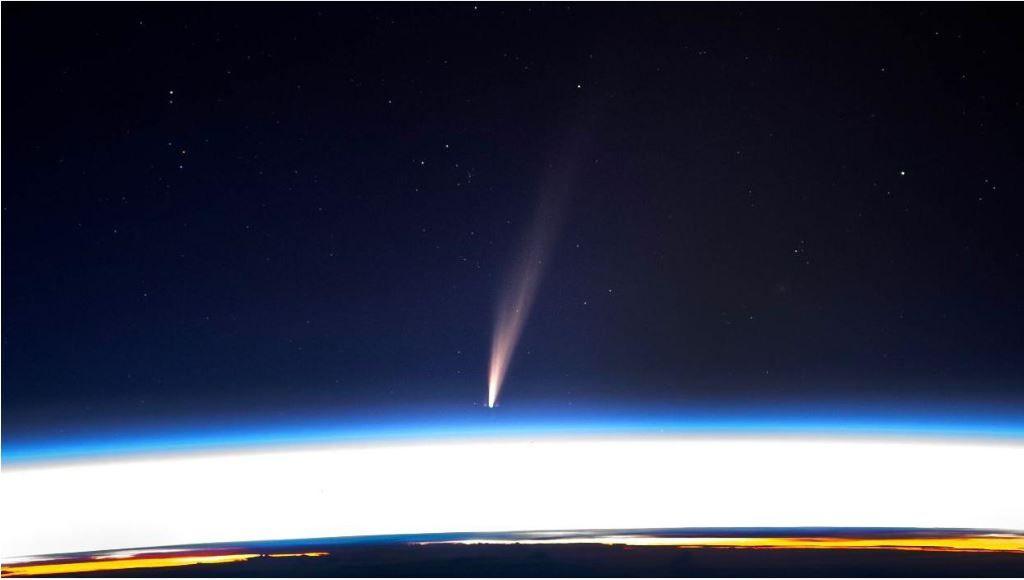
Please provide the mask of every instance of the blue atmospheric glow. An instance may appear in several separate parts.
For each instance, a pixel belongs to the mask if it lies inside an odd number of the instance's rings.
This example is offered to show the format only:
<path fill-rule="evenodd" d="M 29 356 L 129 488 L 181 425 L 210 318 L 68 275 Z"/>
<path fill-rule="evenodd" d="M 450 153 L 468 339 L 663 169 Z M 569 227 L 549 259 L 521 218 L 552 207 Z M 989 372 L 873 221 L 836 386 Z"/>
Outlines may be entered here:
<path fill-rule="evenodd" d="M 858 409 L 845 406 L 835 409 L 789 407 L 785 410 L 718 408 L 656 409 L 627 406 L 588 411 L 529 407 L 486 409 L 477 406 L 457 408 L 443 407 L 404 413 L 365 411 L 359 414 L 323 413 L 274 421 L 249 419 L 193 421 L 162 424 L 119 425 L 107 429 L 69 430 L 30 436 L 17 433 L 4 433 L 2 460 L 5 465 L 76 459 L 94 459 L 124 455 L 254 448 L 285 445 L 424 440 L 456 440 L 493 437 L 535 437 L 605 435 L 639 436 L 648 435 L 758 435 L 912 437 L 918 438 L 1001 439 L 1024 441 L 1024 412 L 929 412 L 922 409 L 915 413 Z"/>

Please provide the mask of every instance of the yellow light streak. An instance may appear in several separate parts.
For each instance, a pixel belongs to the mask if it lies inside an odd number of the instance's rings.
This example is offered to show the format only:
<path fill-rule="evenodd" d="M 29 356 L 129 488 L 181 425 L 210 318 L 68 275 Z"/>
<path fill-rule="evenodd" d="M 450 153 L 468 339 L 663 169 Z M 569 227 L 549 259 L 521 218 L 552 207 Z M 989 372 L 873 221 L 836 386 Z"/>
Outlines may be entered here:
<path fill-rule="evenodd" d="M 128 569 L 151 568 L 184 566 L 198 564 L 214 564 L 244 561 L 260 556 L 258 554 L 232 554 L 228 555 L 182 556 L 150 558 L 136 558 L 93 560 L 74 562 L 38 564 L 25 564 L 3 568 L 3 576 L 18 576 L 49 575 L 101 571 L 107 571 Z"/>
<path fill-rule="evenodd" d="M 1010 535 L 999 535 L 948 537 L 856 538 L 834 537 L 667 537 L 645 536 L 608 535 L 606 536 L 547 538 L 485 538 L 425 543 L 452 543 L 470 545 L 547 545 L 592 544 L 634 546 L 658 546 L 684 548 L 720 547 L 725 548 L 785 549 L 872 549 L 926 551 L 985 552 L 1009 552 L 1024 553 L 1024 536 Z"/>
<path fill-rule="evenodd" d="M 3 566 L 2 576 L 43 576 L 62 574 L 147 568 L 175 567 L 202 564 L 219 564 L 246 561 L 263 556 L 274 558 L 295 557 L 317 557 L 326 556 L 328 552 L 304 552 L 302 553 L 281 553 L 265 554 L 253 553 L 175 556 L 169 557 L 128 557 L 114 559 L 99 557 L 84 561 L 68 562 L 27 563 L 11 566 Z"/>

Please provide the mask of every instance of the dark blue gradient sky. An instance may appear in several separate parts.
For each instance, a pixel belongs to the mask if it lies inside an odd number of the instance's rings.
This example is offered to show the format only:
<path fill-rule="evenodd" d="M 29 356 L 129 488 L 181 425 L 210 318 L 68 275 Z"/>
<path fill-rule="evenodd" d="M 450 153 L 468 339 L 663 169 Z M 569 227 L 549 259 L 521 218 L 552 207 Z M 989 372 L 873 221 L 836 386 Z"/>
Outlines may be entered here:
<path fill-rule="evenodd" d="M 549 171 L 573 171 L 572 198 L 502 395 L 507 425 L 603 423 L 623 415 L 640 424 L 651 414 L 678 425 L 695 416 L 841 424 L 860 421 L 1001 430 L 1024 426 L 1024 310 L 1022 306 L 1022 77 L 1015 73 L 1024 54 L 1017 22 L 990 5 L 464 5 L 3 5 L 3 455 L 77 441 L 123 440 L 154 433 L 277 432 L 308 423 L 343 428 L 495 421 L 483 406 L 496 296 Z M 579 160 L 552 155 L 566 140 L 584 144 Z"/>

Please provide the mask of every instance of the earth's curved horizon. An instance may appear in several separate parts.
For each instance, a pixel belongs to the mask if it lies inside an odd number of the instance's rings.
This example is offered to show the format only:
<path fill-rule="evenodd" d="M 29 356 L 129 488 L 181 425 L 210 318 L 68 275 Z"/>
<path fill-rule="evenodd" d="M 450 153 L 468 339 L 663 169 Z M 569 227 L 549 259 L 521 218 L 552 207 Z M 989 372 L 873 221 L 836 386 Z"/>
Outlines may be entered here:
<path fill-rule="evenodd" d="M 17 559 L 4 563 L 3 576 L 201 577 L 382 577 L 651 576 L 737 576 L 760 577 L 787 576 L 1016 576 L 1024 573 L 1024 534 L 1001 530 L 864 528 L 691 528 L 677 529 L 549 531 L 394 535 L 151 547 Z"/>
<path fill-rule="evenodd" d="M 466 530 L 484 534 L 515 530 L 826 528 L 1019 531 L 1024 528 L 1017 484 L 1024 476 L 1024 444 L 1014 439 L 789 434 L 721 433 L 546 434 L 541 435 L 272 446 L 53 461 L 31 461 L 4 465 L 4 496 L 20 499 L 4 503 L 6 525 L 0 532 L 5 557 L 116 550 L 138 546 L 192 545 L 274 539 L 426 534 Z"/>

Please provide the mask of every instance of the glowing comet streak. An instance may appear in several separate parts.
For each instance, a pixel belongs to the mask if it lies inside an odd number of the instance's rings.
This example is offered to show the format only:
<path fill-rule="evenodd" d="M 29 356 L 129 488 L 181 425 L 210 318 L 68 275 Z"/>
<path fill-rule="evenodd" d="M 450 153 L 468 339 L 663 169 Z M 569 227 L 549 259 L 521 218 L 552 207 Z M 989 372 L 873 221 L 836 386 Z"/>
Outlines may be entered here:
<path fill-rule="evenodd" d="M 568 189 L 568 178 L 564 175 L 559 179 L 553 179 L 549 188 L 542 192 L 541 201 L 529 230 L 524 238 L 517 262 L 504 292 L 500 297 L 491 352 L 488 381 L 488 408 L 495 406 L 508 371 L 509 364 L 515 350 L 536 295 L 543 272 L 543 267 L 557 233 L 562 208 Z"/>

